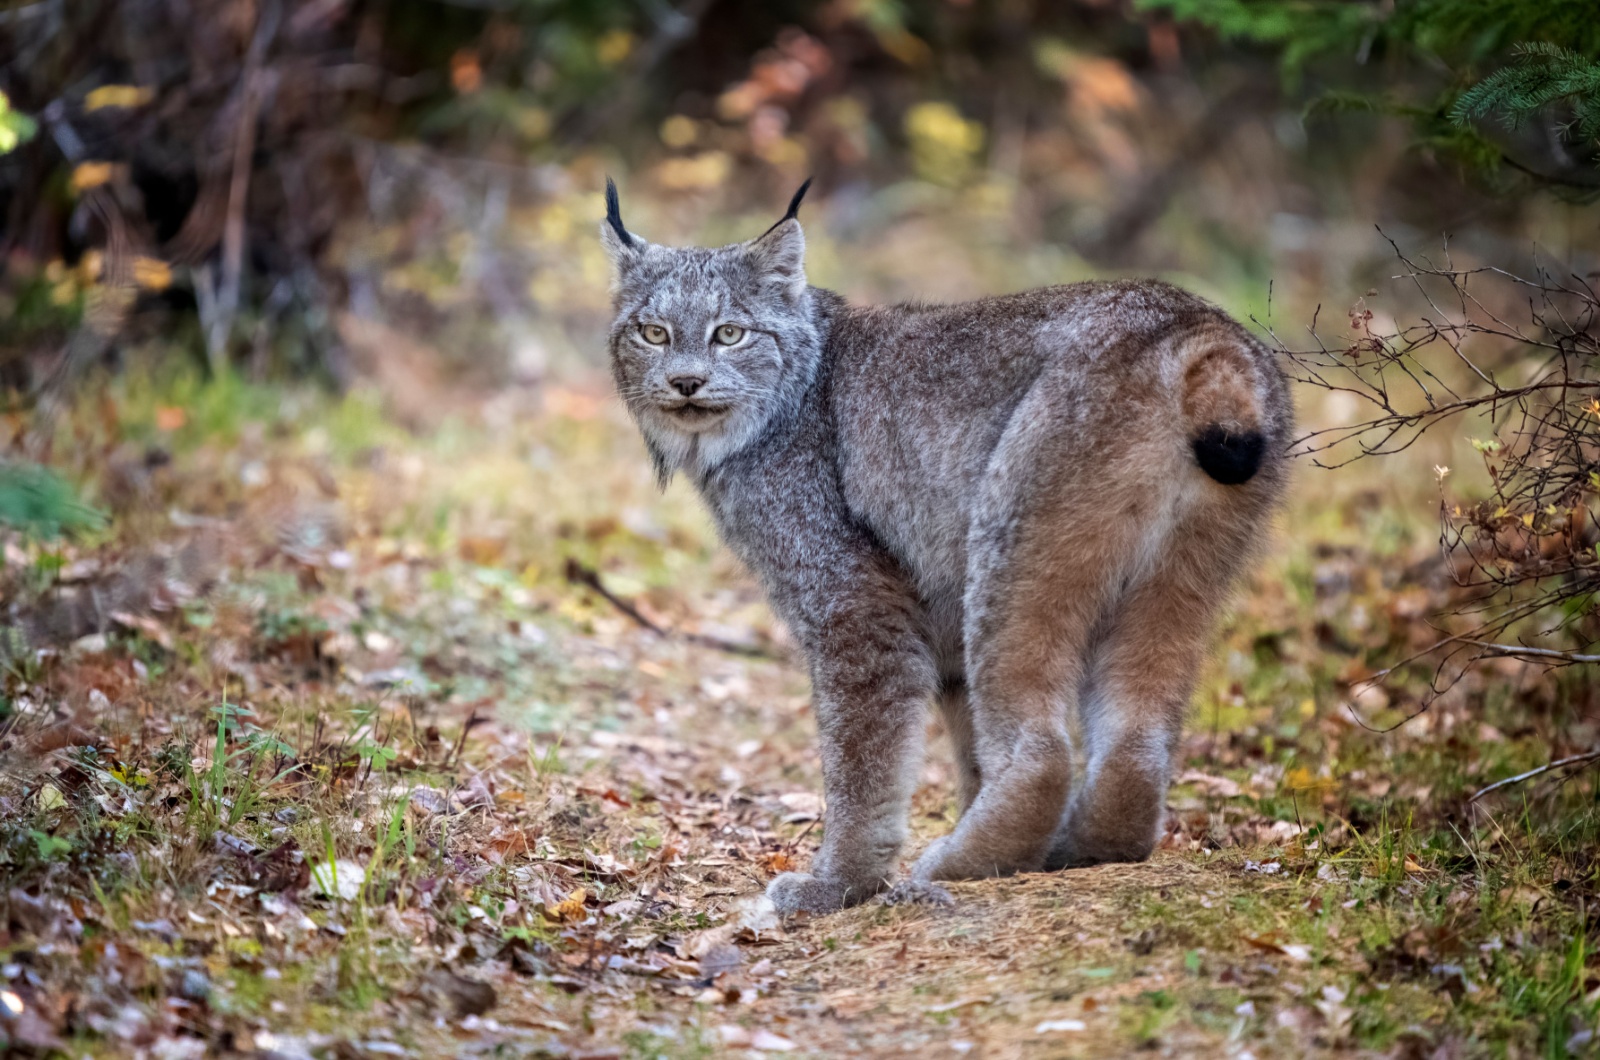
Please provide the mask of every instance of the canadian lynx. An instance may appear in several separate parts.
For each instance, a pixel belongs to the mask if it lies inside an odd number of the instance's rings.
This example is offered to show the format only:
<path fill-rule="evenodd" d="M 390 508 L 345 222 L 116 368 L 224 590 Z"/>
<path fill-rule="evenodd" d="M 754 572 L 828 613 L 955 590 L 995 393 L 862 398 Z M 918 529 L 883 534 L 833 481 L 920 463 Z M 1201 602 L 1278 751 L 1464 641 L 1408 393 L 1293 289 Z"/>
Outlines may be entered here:
<path fill-rule="evenodd" d="M 920 766 L 926 704 L 936 700 L 956 750 L 961 820 L 915 862 L 910 892 L 931 882 L 1147 858 L 1156 842 L 1187 703 L 1221 603 L 1268 527 L 1284 488 L 1292 406 L 1285 378 L 1267 348 L 1216 307 L 1160 281 L 1086 282 L 960 304 L 858 307 L 806 282 L 798 191 L 784 218 L 757 239 L 717 249 L 650 245 L 624 228 L 613 184 L 600 234 L 615 265 L 614 318 L 608 340 L 614 378 L 664 483 L 680 471 L 698 488 L 724 540 L 756 573 L 805 652 L 812 680 L 825 786 L 825 834 L 809 873 L 784 873 L 767 890 L 780 912 L 829 912 L 861 901 L 891 886 Z M 1085 774 L 1072 786 L 1068 719 L 1077 716 Z"/>

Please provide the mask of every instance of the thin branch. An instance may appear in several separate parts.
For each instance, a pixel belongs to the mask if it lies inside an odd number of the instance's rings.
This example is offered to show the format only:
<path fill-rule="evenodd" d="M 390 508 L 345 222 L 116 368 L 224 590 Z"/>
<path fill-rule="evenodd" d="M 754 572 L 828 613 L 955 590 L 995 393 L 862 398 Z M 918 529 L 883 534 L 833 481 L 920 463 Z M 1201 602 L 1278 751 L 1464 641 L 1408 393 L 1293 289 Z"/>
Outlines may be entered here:
<path fill-rule="evenodd" d="M 1542 658 L 1568 664 L 1593 664 L 1600 663 L 1600 655 L 1580 654 L 1574 652 L 1515 645 L 1505 645 L 1473 640 L 1465 642 L 1487 649 L 1494 656 Z"/>
<path fill-rule="evenodd" d="M 1600 760 L 1600 748 L 1563 758 L 1526 772 L 1507 778 L 1483 788 L 1468 799 L 1469 804 L 1478 800 L 1495 791 L 1568 766 L 1578 765 Z"/>
<path fill-rule="evenodd" d="M 581 585 L 590 589 L 642 628 L 664 638 L 669 636 L 668 631 L 644 615 L 630 602 L 614 593 L 604 585 L 599 572 L 580 563 L 575 559 L 568 558 L 565 569 L 565 577 L 569 583 Z"/>
<path fill-rule="evenodd" d="M 638 625 L 663 639 L 677 638 L 705 647 L 746 657 L 772 659 L 780 657 L 760 645 L 736 642 L 698 633 L 678 634 L 654 622 L 637 609 L 635 605 L 611 591 L 604 583 L 599 572 L 582 564 L 575 559 L 569 558 L 564 569 L 567 582 L 588 588 Z"/>

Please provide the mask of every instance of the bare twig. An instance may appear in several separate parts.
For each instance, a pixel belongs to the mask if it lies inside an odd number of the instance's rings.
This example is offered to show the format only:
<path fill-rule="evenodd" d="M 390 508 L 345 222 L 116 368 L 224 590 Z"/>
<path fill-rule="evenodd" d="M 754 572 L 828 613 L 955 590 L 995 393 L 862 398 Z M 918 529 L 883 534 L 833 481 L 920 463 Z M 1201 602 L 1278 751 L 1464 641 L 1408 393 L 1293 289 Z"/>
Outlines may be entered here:
<path fill-rule="evenodd" d="M 641 627 L 659 636 L 668 637 L 669 632 L 645 616 L 630 602 L 616 595 L 606 587 L 597 571 L 569 558 L 564 569 L 567 582 L 587 587 Z"/>
<path fill-rule="evenodd" d="M 1469 798 L 1468 803 L 1474 802 L 1495 791 L 1562 768 L 1600 760 L 1600 748 L 1592 750 L 1560 759 L 1526 772 L 1501 780 L 1482 789 Z"/>
<path fill-rule="evenodd" d="M 676 638 L 705 647 L 746 657 L 774 659 L 780 656 L 759 645 L 736 642 L 696 633 L 680 634 L 662 627 L 643 614 L 629 601 L 617 595 L 604 585 L 599 572 L 569 557 L 565 569 L 567 582 L 587 587 L 642 628 L 665 639 Z"/>
<path fill-rule="evenodd" d="M 1440 424 L 1473 425 L 1490 489 L 1481 499 L 1456 501 L 1444 489 L 1449 468 L 1440 467 L 1440 547 L 1446 570 L 1457 587 L 1452 620 L 1440 625 L 1438 639 L 1370 677 L 1380 681 L 1428 659 L 1435 660 L 1429 702 L 1482 658 L 1519 657 L 1561 665 L 1600 664 L 1583 646 L 1596 640 L 1592 600 L 1600 585 L 1600 304 L 1593 286 L 1540 262 L 1528 276 L 1489 266 L 1457 267 L 1446 244 L 1441 265 L 1389 243 L 1403 270 L 1393 278 L 1411 287 L 1427 308 L 1419 322 L 1384 328 L 1362 300 L 1349 313 L 1350 330 L 1343 339 L 1324 338 L 1312 322 L 1313 349 L 1291 350 L 1269 329 L 1299 382 L 1358 402 L 1366 409 L 1339 425 L 1311 430 L 1293 443 L 1293 450 L 1321 467 L 1338 467 L 1363 459 L 1406 451 Z M 1526 647 L 1509 641 L 1564 632 L 1575 641 L 1568 649 Z M 1518 624 L 1543 626 L 1536 634 Z"/>
<path fill-rule="evenodd" d="M 1593 664 L 1600 663 L 1600 655 L 1581 654 L 1573 652 L 1516 645 L 1496 644 L 1474 640 L 1467 642 L 1486 649 L 1495 656 L 1524 657 L 1547 659 L 1560 663 L 1577 664 Z"/>

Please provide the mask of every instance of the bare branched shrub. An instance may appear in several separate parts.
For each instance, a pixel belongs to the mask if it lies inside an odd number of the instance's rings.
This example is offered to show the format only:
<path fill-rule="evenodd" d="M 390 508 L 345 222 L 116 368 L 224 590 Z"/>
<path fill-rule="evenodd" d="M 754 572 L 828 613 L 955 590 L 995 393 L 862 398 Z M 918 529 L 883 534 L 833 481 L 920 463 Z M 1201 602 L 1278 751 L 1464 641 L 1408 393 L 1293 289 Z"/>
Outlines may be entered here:
<path fill-rule="evenodd" d="M 1600 663 L 1600 655 L 1589 651 L 1600 636 L 1594 597 L 1600 586 L 1600 531 L 1595 504 L 1600 498 L 1600 295 L 1590 277 L 1541 265 L 1529 277 L 1493 267 L 1456 268 L 1446 246 L 1441 265 L 1394 249 L 1405 280 L 1428 307 L 1415 323 L 1383 328 L 1363 302 L 1350 312 L 1350 336 L 1338 345 L 1326 341 L 1312 322 L 1313 350 L 1292 350 L 1280 341 L 1297 380 L 1353 400 L 1358 412 L 1341 425 L 1314 430 L 1297 440 L 1294 450 L 1321 468 L 1407 451 L 1426 433 L 1442 427 L 1468 432 L 1486 471 L 1488 489 L 1477 494 L 1445 465 L 1434 468 L 1440 487 L 1440 548 L 1454 587 L 1431 644 L 1376 675 L 1381 678 L 1407 667 L 1427 667 L 1436 693 L 1480 658 L 1510 656 L 1559 665 Z"/>

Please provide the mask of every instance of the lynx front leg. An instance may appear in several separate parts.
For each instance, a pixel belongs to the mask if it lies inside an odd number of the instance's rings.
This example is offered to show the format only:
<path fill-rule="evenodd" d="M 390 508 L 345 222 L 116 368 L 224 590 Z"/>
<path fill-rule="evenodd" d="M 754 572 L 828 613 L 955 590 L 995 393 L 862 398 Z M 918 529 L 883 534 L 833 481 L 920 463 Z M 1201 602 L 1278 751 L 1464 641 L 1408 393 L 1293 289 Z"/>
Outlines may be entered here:
<path fill-rule="evenodd" d="M 907 817 L 921 759 L 926 706 L 937 684 L 931 663 L 906 606 L 873 608 L 857 616 L 835 616 L 813 650 L 813 682 L 822 758 L 826 804 L 823 842 L 809 873 L 786 873 L 770 882 L 767 893 L 781 914 L 829 912 L 865 901 L 888 886 L 907 832 Z"/>
<path fill-rule="evenodd" d="M 1141 861 L 1149 856 L 1159 838 L 1166 795 L 1194 681 L 1211 631 L 1212 602 L 1156 576 L 1131 594 L 1102 646 L 1082 709 L 1087 755 L 1085 775 L 1055 835 L 1046 867 L 1052 869 L 1109 862 Z"/>

